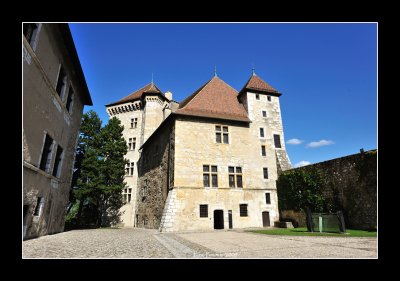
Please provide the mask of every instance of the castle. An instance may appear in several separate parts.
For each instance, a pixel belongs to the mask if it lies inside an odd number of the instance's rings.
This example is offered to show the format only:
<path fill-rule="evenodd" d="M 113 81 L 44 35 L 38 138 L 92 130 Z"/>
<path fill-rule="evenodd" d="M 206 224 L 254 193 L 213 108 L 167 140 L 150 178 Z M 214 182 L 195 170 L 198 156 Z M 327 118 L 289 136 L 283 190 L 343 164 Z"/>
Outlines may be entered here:
<path fill-rule="evenodd" d="M 238 92 L 216 75 L 191 95 L 179 103 L 173 100 L 171 92 L 162 93 L 153 82 L 116 102 L 106 105 L 108 116 L 120 119 L 124 128 L 123 134 L 128 144 L 126 175 L 125 180 L 128 186 L 123 192 L 125 204 L 122 208 L 122 224 L 127 227 L 158 228 L 162 232 L 189 230 L 236 228 L 272 226 L 279 219 L 276 183 L 279 172 L 292 168 L 286 152 L 279 100 L 281 94 L 258 76 L 254 72 L 243 88 Z"/>

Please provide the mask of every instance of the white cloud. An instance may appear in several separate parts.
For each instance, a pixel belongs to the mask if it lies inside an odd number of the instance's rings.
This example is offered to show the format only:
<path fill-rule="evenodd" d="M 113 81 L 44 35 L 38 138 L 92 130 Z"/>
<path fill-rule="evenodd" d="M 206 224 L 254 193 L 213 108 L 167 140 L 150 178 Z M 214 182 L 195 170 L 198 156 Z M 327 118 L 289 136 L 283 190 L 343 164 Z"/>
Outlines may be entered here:
<path fill-rule="evenodd" d="M 334 142 L 330 140 L 319 140 L 321 141 L 311 142 L 308 144 L 307 143 L 307 147 L 313 148 L 317 148 L 318 147 L 330 145 L 334 144 Z"/>
<path fill-rule="evenodd" d="M 300 140 L 296 138 L 294 138 L 289 140 L 285 143 L 292 145 L 297 145 L 302 143 L 303 141 L 304 140 Z"/>
<path fill-rule="evenodd" d="M 295 168 L 305 166 L 311 164 L 309 161 L 305 161 L 303 160 L 299 162 L 294 165 Z"/>

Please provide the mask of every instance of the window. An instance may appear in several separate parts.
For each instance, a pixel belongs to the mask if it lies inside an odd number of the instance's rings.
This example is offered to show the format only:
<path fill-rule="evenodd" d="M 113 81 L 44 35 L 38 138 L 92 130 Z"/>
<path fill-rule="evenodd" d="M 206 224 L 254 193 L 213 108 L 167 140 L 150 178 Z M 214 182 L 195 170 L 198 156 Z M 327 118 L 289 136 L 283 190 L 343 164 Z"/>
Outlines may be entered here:
<path fill-rule="evenodd" d="M 131 121 L 131 128 L 137 128 L 137 118 L 132 118 Z"/>
<path fill-rule="evenodd" d="M 69 88 L 66 104 L 66 108 L 69 113 L 71 113 L 70 109 L 72 109 L 71 105 L 72 105 L 73 96 L 74 92 L 72 87 L 70 84 Z"/>
<path fill-rule="evenodd" d="M 63 149 L 58 145 L 57 148 L 56 156 L 55 161 L 53 168 L 53 171 L 52 175 L 56 177 L 60 177 L 60 169 L 61 165 L 60 165 L 62 158 Z"/>
<path fill-rule="evenodd" d="M 211 166 L 211 171 L 210 169 L 210 165 L 203 165 L 203 183 L 204 187 L 210 187 L 210 178 L 211 180 L 211 186 L 214 187 L 218 187 L 218 176 L 217 171 L 218 173 L 217 166 Z"/>
<path fill-rule="evenodd" d="M 265 193 L 266 200 L 266 204 L 271 204 L 270 193 Z"/>
<path fill-rule="evenodd" d="M 249 205 L 245 204 L 240 204 L 240 217 L 246 217 L 248 216 L 248 212 L 247 207 Z"/>
<path fill-rule="evenodd" d="M 200 217 L 208 217 L 208 205 L 206 204 L 204 205 L 200 205 Z"/>
<path fill-rule="evenodd" d="M 221 126 L 216 126 L 216 141 L 217 143 L 221 143 Z"/>
<path fill-rule="evenodd" d="M 126 175 L 129 176 L 133 176 L 134 172 L 134 162 L 131 162 L 127 164 L 126 169 Z"/>
<path fill-rule="evenodd" d="M 274 143 L 276 148 L 281 148 L 281 146 L 280 135 L 276 134 L 274 134 Z"/>
<path fill-rule="evenodd" d="M 56 91 L 60 97 L 62 100 L 63 98 L 63 96 L 67 82 L 67 76 L 61 64 L 59 73 L 56 87 Z"/>
<path fill-rule="evenodd" d="M 52 153 L 51 154 L 53 144 L 53 140 L 47 133 L 46 136 L 42 154 L 40 164 L 40 169 L 47 172 L 49 171 Z"/>
<path fill-rule="evenodd" d="M 242 180 L 242 168 L 240 167 L 234 167 L 230 166 L 228 167 L 229 179 L 229 187 L 234 188 L 235 186 L 239 188 L 241 188 L 243 187 Z M 235 180 L 236 178 L 236 182 Z"/>
<path fill-rule="evenodd" d="M 229 135 L 228 128 L 227 126 L 223 126 L 223 142 L 226 144 L 230 143 L 229 142 Z"/>
<path fill-rule="evenodd" d="M 38 197 L 37 200 L 36 206 L 34 212 L 34 216 L 40 216 L 42 212 L 42 210 L 44 206 L 44 197 Z"/>
<path fill-rule="evenodd" d="M 261 145 L 261 150 L 262 156 L 264 156 L 265 158 L 266 154 L 266 146 L 265 145 Z"/>
<path fill-rule="evenodd" d="M 266 136 L 264 134 L 264 128 L 260 128 L 260 137 L 264 138 L 262 137 Z"/>
<path fill-rule="evenodd" d="M 38 29 L 38 24 L 34 23 L 26 23 L 24 24 L 23 25 L 23 33 L 26 39 L 31 46 L 36 37 Z"/>
<path fill-rule="evenodd" d="M 271 96 L 267 96 L 267 99 L 270 103 L 271 101 Z"/>
<path fill-rule="evenodd" d="M 260 100 L 260 98 L 259 94 L 256 94 L 256 99 L 259 100 Z"/>
<path fill-rule="evenodd" d="M 263 168 L 263 175 L 264 179 L 268 179 L 268 168 Z"/>
<path fill-rule="evenodd" d="M 123 201 L 125 204 L 131 202 L 131 198 L 132 188 L 125 188 L 123 191 Z"/>
<path fill-rule="evenodd" d="M 217 143 L 221 143 L 223 138 L 223 143 L 228 144 L 229 144 L 229 133 L 228 126 L 224 126 L 218 125 L 216 127 L 216 141 Z M 221 126 L 222 128 L 222 133 L 221 130 Z"/>
<path fill-rule="evenodd" d="M 129 138 L 128 145 L 129 150 L 131 150 L 131 151 L 135 150 L 136 144 L 136 138 Z"/>
<path fill-rule="evenodd" d="M 267 116 L 267 113 L 264 109 L 262 112 L 263 119 L 264 118 L 268 117 Z"/>

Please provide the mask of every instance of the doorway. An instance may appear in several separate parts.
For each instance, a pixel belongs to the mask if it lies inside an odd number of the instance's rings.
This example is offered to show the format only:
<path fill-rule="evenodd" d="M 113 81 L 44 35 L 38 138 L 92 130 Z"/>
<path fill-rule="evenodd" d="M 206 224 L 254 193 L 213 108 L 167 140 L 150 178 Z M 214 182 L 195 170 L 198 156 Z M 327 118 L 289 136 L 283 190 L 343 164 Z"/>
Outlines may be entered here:
<path fill-rule="evenodd" d="M 232 229 L 233 228 L 232 221 L 232 210 L 228 210 L 228 215 L 229 225 L 229 229 Z"/>
<path fill-rule="evenodd" d="M 269 213 L 268 211 L 264 211 L 263 213 L 262 211 L 263 227 L 270 227 L 270 218 Z"/>
<path fill-rule="evenodd" d="M 224 229 L 224 223 L 223 214 L 223 210 L 214 210 L 214 229 Z"/>

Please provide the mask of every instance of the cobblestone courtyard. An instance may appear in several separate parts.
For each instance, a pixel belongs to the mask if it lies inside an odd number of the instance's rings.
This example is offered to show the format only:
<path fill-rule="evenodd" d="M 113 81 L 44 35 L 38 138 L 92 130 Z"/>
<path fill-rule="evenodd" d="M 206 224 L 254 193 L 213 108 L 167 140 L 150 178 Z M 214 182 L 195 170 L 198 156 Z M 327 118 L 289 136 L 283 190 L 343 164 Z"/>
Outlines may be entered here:
<path fill-rule="evenodd" d="M 156 230 L 142 229 L 93 229 L 89 230 L 77 230 L 51 235 L 29 240 L 23 242 L 23 258 L 30 258 L 377 258 L 377 238 L 358 238 L 279 236 L 274 236 L 250 233 L 239 231 L 219 231 L 180 233 L 160 233 Z"/>

